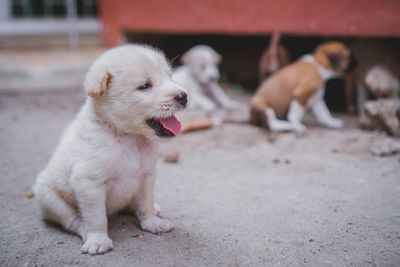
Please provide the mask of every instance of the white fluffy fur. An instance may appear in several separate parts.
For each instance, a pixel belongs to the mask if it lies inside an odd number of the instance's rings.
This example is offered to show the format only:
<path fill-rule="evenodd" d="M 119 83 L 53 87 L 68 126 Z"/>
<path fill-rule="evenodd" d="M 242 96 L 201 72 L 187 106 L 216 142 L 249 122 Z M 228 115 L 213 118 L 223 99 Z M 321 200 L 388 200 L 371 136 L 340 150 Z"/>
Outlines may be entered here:
<path fill-rule="evenodd" d="M 220 55 L 215 52 L 210 46 L 199 45 L 192 48 L 182 56 L 182 61 L 184 65 L 177 68 L 173 74 L 173 79 L 180 84 L 189 90 L 191 98 L 190 101 L 190 107 L 204 110 L 211 111 L 217 108 L 217 105 L 227 109 L 234 109 L 239 106 L 239 102 L 233 100 L 228 97 L 218 83 L 219 75 L 218 65 L 221 59 Z"/>
<path fill-rule="evenodd" d="M 153 199 L 153 191 L 156 177 L 155 168 L 158 150 L 157 139 L 154 130 L 145 123 L 145 119 L 155 117 L 168 117 L 183 107 L 173 100 L 177 94 L 182 93 L 183 88 L 171 80 L 171 70 L 162 52 L 141 45 L 125 45 L 107 51 L 95 61 L 87 74 L 84 86 L 87 93 L 90 94 L 74 121 L 66 129 L 54 154 L 47 166 L 38 176 L 35 189 L 45 219 L 62 225 L 65 229 L 82 237 L 84 243 L 82 247 L 82 253 L 101 254 L 113 248 L 112 242 L 107 233 L 107 216 L 123 209 L 135 212 L 143 229 L 155 233 L 167 232 L 173 229 L 172 223 L 157 216 Z M 138 90 L 137 88 L 150 80 L 152 87 L 147 90 Z"/>

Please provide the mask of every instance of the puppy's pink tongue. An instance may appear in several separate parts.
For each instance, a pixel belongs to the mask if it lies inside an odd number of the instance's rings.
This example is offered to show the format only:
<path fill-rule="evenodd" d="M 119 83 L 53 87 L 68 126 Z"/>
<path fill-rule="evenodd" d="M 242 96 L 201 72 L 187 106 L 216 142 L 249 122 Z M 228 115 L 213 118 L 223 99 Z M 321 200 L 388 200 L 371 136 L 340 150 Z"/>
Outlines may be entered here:
<path fill-rule="evenodd" d="M 179 133 L 181 129 L 181 124 L 174 115 L 173 115 L 169 117 L 164 119 L 160 119 L 159 121 L 162 125 L 162 126 L 168 130 L 173 134 L 175 135 L 179 134 Z"/>

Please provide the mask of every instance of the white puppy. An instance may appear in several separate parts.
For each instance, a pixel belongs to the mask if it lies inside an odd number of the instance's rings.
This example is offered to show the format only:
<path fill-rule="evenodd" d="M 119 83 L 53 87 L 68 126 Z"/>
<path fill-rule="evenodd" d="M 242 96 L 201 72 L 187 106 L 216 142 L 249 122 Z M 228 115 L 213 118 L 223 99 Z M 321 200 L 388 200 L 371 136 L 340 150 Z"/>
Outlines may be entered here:
<path fill-rule="evenodd" d="M 173 74 L 173 80 L 180 84 L 189 90 L 191 98 L 190 107 L 197 108 L 208 111 L 214 110 L 218 105 L 224 108 L 230 109 L 234 109 L 239 106 L 239 102 L 230 99 L 224 92 L 218 83 L 219 75 L 218 65 L 221 60 L 221 56 L 212 49 L 211 47 L 203 45 L 199 45 L 192 48 L 183 55 L 181 60 L 184 65 L 177 68 Z"/>
<path fill-rule="evenodd" d="M 155 183 L 155 168 L 158 150 L 157 139 L 170 137 L 180 133 L 180 122 L 172 115 L 186 106 L 187 98 L 185 90 L 171 79 L 171 69 L 162 52 L 145 46 L 137 45 L 125 45 L 107 51 L 94 62 L 87 75 L 84 85 L 88 97 L 76 118 L 64 132 L 62 139 L 48 165 L 38 176 L 35 189 L 45 219 L 62 225 L 65 229 L 82 237 L 83 241 L 82 253 L 101 254 L 113 248 L 112 242 L 107 233 L 107 216 L 123 209 L 135 212 L 143 229 L 155 233 L 167 232 L 173 229 L 172 223 L 157 216 L 153 201 L 153 191 Z"/>

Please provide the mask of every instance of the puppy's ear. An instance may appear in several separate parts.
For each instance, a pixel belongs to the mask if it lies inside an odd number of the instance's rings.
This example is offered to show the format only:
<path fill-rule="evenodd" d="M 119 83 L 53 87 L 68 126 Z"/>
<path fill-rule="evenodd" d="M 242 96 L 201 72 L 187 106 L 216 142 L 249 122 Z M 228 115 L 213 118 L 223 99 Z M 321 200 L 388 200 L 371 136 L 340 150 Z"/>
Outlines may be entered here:
<path fill-rule="evenodd" d="M 88 95 L 92 97 L 97 97 L 101 96 L 108 90 L 110 81 L 111 81 L 112 75 L 108 72 L 96 73 L 92 71 L 87 74 L 85 81 L 85 90 L 87 94 Z"/>
<path fill-rule="evenodd" d="M 215 53 L 215 60 L 216 64 L 219 64 L 220 63 L 222 59 L 221 55 L 216 52 Z"/>
<path fill-rule="evenodd" d="M 343 55 L 340 53 L 336 53 L 328 55 L 328 57 L 330 64 L 332 68 L 332 69 L 337 70 L 339 68 L 340 64 L 343 59 Z"/>
<path fill-rule="evenodd" d="M 181 63 L 186 64 L 188 64 L 191 58 L 191 54 L 190 51 L 187 52 L 182 55 L 180 62 L 181 60 Z"/>

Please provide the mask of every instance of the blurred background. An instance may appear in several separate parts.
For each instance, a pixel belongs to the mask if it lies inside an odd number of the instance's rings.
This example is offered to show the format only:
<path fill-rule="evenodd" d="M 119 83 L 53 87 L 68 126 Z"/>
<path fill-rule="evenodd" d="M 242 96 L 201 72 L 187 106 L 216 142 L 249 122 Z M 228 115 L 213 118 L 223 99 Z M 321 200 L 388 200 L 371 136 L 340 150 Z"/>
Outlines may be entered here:
<path fill-rule="evenodd" d="M 148 43 L 163 49 L 175 65 L 179 65 L 179 56 L 194 45 L 199 44 L 210 45 L 222 55 L 223 59 L 221 64 L 222 82 L 230 82 L 237 91 L 254 91 L 259 83 L 257 76 L 258 66 L 262 51 L 269 46 L 271 33 L 279 31 L 282 35 L 280 42 L 288 51 L 291 61 L 313 50 L 320 42 L 327 40 L 336 40 L 343 41 L 353 49 L 362 46 L 372 50 L 388 51 L 391 57 L 399 56 L 400 34 L 399 1 L 393 0 L 374 1 L 346 0 L 331 1 L 307 0 L 296 1 L 288 0 L 278 1 L 246 0 L 218 0 L 188 1 L 183 0 L 161 1 L 153 0 L 141 1 L 117 0 L 113 1 L 89 0 L 2 0 L 0 4 L 0 67 L 1 91 L 5 91 L 38 89 L 75 88 L 80 86 L 85 72 L 92 60 L 106 48 L 126 42 L 137 42 Z M 329 106 L 335 111 L 346 111 L 346 104 L 343 79 L 329 81 L 326 97 Z"/>
<path fill-rule="evenodd" d="M 101 44 L 99 36 L 102 27 L 98 17 L 98 0 L 5 0 L 0 2 L 0 18 L 1 22 L 0 26 L 1 46 L 2 49 L 37 49 L 60 48 L 68 47 L 70 51 L 78 52 L 80 47 L 97 46 Z"/>

